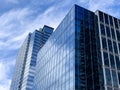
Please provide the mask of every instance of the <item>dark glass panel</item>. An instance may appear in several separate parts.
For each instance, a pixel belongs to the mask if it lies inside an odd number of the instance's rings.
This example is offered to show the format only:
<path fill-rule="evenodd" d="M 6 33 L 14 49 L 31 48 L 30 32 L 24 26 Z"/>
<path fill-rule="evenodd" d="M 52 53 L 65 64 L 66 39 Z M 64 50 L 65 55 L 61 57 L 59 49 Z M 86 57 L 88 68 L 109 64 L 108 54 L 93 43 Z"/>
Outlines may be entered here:
<path fill-rule="evenodd" d="M 116 30 L 117 40 L 120 41 L 120 31 Z"/>
<path fill-rule="evenodd" d="M 105 35 L 105 28 L 103 24 L 100 24 L 101 34 L 104 35 Z"/>
<path fill-rule="evenodd" d="M 111 87 L 112 84 L 110 71 L 109 69 L 105 68 L 106 77 L 106 81 L 107 85 L 110 85 Z"/>
<path fill-rule="evenodd" d="M 109 68 L 109 64 L 108 53 L 104 52 L 103 51 L 104 61 L 105 66 L 108 66 Z"/>
<path fill-rule="evenodd" d="M 110 59 L 111 67 L 114 68 L 115 68 L 115 64 L 114 57 L 111 53 L 110 55 Z"/>
<path fill-rule="evenodd" d="M 106 14 L 104 14 L 105 18 L 105 23 L 108 24 L 109 24 L 108 19 L 108 15 Z"/>
<path fill-rule="evenodd" d="M 103 49 L 107 50 L 107 47 L 106 38 L 102 38 L 102 45 Z"/>
<path fill-rule="evenodd" d="M 115 34 L 114 29 L 111 28 L 111 30 L 112 38 L 115 39 Z"/>
<path fill-rule="evenodd" d="M 118 56 L 115 57 L 117 69 L 120 70 L 120 61 Z"/>
<path fill-rule="evenodd" d="M 102 22 L 104 22 L 103 15 L 103 13 L 99 11 L 99 15 L 101 23 Z"/>
<path fill-rule="evenodd" d="M 110 24 L 112 27 L 113 25 L 113 21 L 112 16 L 109 16 Z"/>
<path fill-rule="evenodd" d="M 117 54 L 118 53 L 117 46 L 116 42 L 113 41 L 114 52 Z"/>
<path fill-rule="evenodd" d="M 116 18 L 114 18 L 115 27 L 118 28 L 118 23 Z"/>
<path fill-rule="evenodd" d="M 117 78 L 117 77 L 116 73 L 113 69 L 112 72 L 113 84 L 114 87 L 118 87 Z"/>
<path fill-rule="evenodd" d="M 112 36 L 110 34 L 110 30 L 108 26 L 106 26 L 106 30 L 107 36 L 108 37 Z"/>
<path fill-rule="evenodd" d="M 111 40 L 108 39 L 108 47 L 110 52 L 113 52 L 112 44 Z"/>

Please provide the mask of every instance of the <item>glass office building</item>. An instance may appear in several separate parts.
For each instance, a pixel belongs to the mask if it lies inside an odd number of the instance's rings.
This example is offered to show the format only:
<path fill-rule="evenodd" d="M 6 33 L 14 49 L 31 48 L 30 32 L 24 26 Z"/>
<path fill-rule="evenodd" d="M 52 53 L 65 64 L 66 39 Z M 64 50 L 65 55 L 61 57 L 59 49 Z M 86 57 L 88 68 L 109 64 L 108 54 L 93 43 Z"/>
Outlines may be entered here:
<path fill-rule="evenodd" d="M 11 85 L 10 90 L 34 90 L 33 87 L 34 82 L 35 70 L 36 65 L 37 55 L 38 52 L 45 43 L 49 37 L 52 33 L 53 32 L 53 28 L 50 27 L 45 25 L 42 29 L 38 30 L 36 30 L 32 33 L 29 34 L 23 44 L 21 48 L 20 49 L 17 59 L 15 69 L 14 74 Z"/>
<path fill-rule="evenodd" d="M 120 20 L 116 18 L 106 14 L 100 11 L 92 12 L 81 7 L 76 5 L 74 5 L 74 6 L 66 16 L 60 24 L 55 31 L 50 37 L 46 43 L 41 49 L 38 53 L 36 71 L 34 86 L 34 90 L 119 90 L 120 88 L 120 35 Z"/>
<path fill-rule="evenodd" d="M 103 86 L 104 84 L 103 90 L 120 90 L 120 19 L 118 19 L 112 16 L 107 14 L 100 11 L 96 11 L 96 15 L 98 16 L 98 28 L 100 29 L 97 29 L 98 39 L 98 51 L 99 61 L 101 65 L 100 64 L 101 72 L 100 70 L 102 77 L 100 77 L 104 80 L 102 80 Z"/>
<path fill-rule="evenodd" d="M 77 5 L 74 5 L 74 6 L 65 17 L 53 33 L 53 28 L 46 26 L 45 26 L 41 29 L 29 34 L 23 44 L 18 55 L 18 57 L 15 68 L 15 74 L 14 74 L 10 90 L 120 90 L 120 19 L 118 19 L 112 16 L 100 11 L 93 12 L 83 8 Z"/>

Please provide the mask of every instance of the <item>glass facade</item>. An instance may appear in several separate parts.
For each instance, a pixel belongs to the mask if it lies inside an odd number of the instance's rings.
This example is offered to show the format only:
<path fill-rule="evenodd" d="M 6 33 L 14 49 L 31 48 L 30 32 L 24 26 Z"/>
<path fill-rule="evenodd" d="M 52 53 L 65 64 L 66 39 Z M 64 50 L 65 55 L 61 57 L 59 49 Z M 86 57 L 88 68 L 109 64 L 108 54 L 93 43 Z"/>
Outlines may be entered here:
<path fill-rule="evenodd" d="M 33 88 L 34 81 L 35 71 L 37 56 L 37 54 L 40 49 L 47 40 L 52 33 L 53 32 L 53 28 L 50 27 L 45 25 L 43 28 L 44 29 L 37 30 L 36 29 L 33 33 L 29 34 L 27 38 L 24 42 L 22 46 L 18 55 L 18 59 L 17 60 L 14 74 L 10 90 L 32 90 Z"/>
<path fill-rule="evenodd" d="M 37 62 L 36 71 L 35 81 L 34 90 L 75 90 L 75 25 L 74 12 L 74 8 L 72 8 L 72 9 L 67 15 L 64 19 L 51 36 L 46 43 L 41 49 L 38 54 Z"/>
<path fill-rule="evenodd" d="M 120 90 L 120 20 L 114 17 L 100 11 L 92 12 L 77 5 L 74 5 L 74 6 L 59 25 L 54 32 L 52 34 L 53 28 L 46 26 L 45 26 L 41 29 L 38 32 L 37 30 L 33 33 L 28 36 L 20 50 L 19 56 L 17 61 L 15 75 L 13 78 L 13 82 L 11 85 L 11 90 Z M 22 59 L 21 61 L 19 60 Z"/>
<path fill-rule="evenodd" d="M 101 72 L 101 77 L 103 77 L 102 86 L 104 89 L 105 90 L 120 90 L 120 77 L 119 73 L 120 73 L 119 69 L 120 65 L 120 51 L 119 47 L 120 41 L 119 42 L 120 36 L 120 26 L 119 19 L 118 19 L 107 14 L 100 11 L 96 11 L 96 15 L 98 16 L 98 28 L 100 29 L 97 29 L 99 49 L 98 50 L 99 54 L 98 52 L 99 57 L 98 59 L 101 64 L 100 67 L 102 69 Z"/>
<path fill-rule="evenodd" d="M 75 5 L 66 16 L 48 40 L 42 49 L 39 51 L 37 61 L 36 72 L 34 90 L 98 90 L 100 89 L 99 78 L 98 64 L 97 55 L 96 32 L 95 30 L 97 26 L 96 27 L 95 21 L 97 20 L 96 15 L 92 12 L 80 7 L 76 5 Z"/>

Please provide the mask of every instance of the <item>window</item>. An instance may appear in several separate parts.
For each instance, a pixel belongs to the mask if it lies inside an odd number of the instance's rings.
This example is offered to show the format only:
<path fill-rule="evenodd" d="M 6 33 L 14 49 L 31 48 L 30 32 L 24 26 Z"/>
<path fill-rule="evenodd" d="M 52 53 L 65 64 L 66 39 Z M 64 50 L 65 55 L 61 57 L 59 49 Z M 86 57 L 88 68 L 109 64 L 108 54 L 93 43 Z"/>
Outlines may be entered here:
<path fill-rule="evenodd" d="M 111 40 L 108 39 L 108 47 L 110 52 L 113 52 L 112 44 Z"/>
<path fill-rule="evenodd" d="M 116 30 L 117 40 L 120 41 L 120 31 Z"/>
<path fill-rule="evenodd" d="M 102 45 L 103 49 L 107 50 L 107 47 L 106 38 L 102 38 Z"/>
<path fill-rule="evenodd" d="M 109 16 L 110 24 L 112 27 L 113 25 L 113 21 L 112 16 Z"/>
<path fill-rule="evenodd" d="M 120 51 L 120 43 L 118 43 L 119 49 L 119 53 Z"/>
<path fill-rule="evenodd" d="M 113 69 L 112 71 L 112 75 L 113 81 L 113 86 L 118 88 L 117 77 L 116 73 Z"/>
<path fill-rule="evenodd" d="M 99 11 L 99 15 L 101 23 L 102 22 L 104 22 L 103 15 L 103 13 Z"/>
<path fill-rule="evenodd" d="M 104 65 L 108 67 L 109 67 L 109 63 L 108 54 L 109 53 L 103 52 L 104 60 Z"/>
<path fill-rule="evenodd" d="M 115 68 L 115 64 L 114 57 L 112 54 L 110 54 L 110 58 L 111 68 Z"/>
<path fill-rule="evenodd" d="M 104 14 L 105 18 L 105 23 L 108 24 L 109 24 L 108 21 L 108 15 L 106 14 Z"/>
<path fill-rule="evenodd" d="M 118 28 L 118 23 L 116 18 L 114 18 L 115 27 Z"/>
<path fill-rule="evenodd" d="M 100 24 L 101 32 L 102 35 L 105 35 L 105 29 L 103 24 Z"/>
<path fill-rule="evenodd" d="M 120 61 L 118 56 L 115 57 L 117 69 L 120 70 Z"/>
<path fill-rule="evenodd" d="M 116 42 L 113 41 L 114 51 L 116 53 L 118 53 Z"/>
<path fill-rule="evenodd" d="M 111 30 L 112 38 L 115 39 L 115 34 L 114 29 L 111 28 Z"/>
<path fill-rule="evenodd" d="M 108 26 L 106 26 L 106 29 L 107 37 L 110 37 L 110 30 Z"/>
<path fill-rule="evenodd" d="M 110 70 L 106 68 L 105 69 L 106 80 L 106 84 L 111 86 L 112 85 L 111 78 Z"/>
<path fill-rule="evenodd" d="M 120 86 L 120 72 L 118 72 L 118 76 L 119 84 Z"/>

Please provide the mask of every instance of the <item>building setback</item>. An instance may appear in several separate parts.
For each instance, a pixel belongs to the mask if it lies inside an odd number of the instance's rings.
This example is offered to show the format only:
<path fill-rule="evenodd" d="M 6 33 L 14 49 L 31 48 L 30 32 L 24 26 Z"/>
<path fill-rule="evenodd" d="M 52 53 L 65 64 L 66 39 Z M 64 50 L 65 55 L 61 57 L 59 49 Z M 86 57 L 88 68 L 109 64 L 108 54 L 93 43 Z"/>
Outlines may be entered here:
<path fill-rule="evenodd" d="M 11 85 L 10 90 L 34 90 L 33 87 L 34 81 L 35 69 L 37 57 L 37 54 L 38 52 L 45 43 L 49 37 L 52 33 L 53 32 L 53 28 L 50 27 L 45 25 L 42 29 L 38 30 L 36 30 L 32 33 L 29 34 L 22 45 L 22 47 L 20 48 L 16 63 L 15 69 Z"/>
<path fill-rule="evenodd" d="M 46 26 L 44 26 L 42 30 L 41 28 L 38 32 L 37 30 L 33 33 L 28 35 L 22 46 L 18 55 L 18 56 L 15 68 L 15 74 L 14 74 L 10 90 L 120 90 L 120 19 L 114 17 L 103 12 L 98 10 L 95 12 L 90 11 L 77 5 L 74 5 L 73 7 L 65 17 L 53 33 L 52 34 L 53 28 Z"/>
<path fill-rule="evenodd" d="M 116 18 L 104 13 L 100 11 L 96 11 L 95 13 L 85 9 L 77 5 L 74 5 L 74 6 L 66 16 L 60 24 L 55 31 L 50 37 L 46 43 L 41 49 L 38 53 L 37 60 L 36 72 L 34 86 L 34 90 L 119 90 L 120 88 L 120 20 Z"/>

